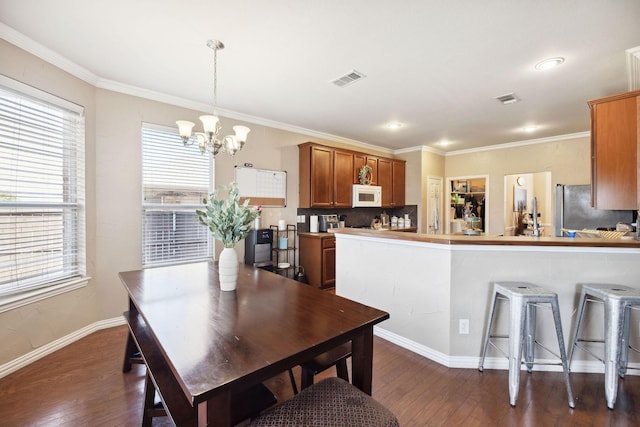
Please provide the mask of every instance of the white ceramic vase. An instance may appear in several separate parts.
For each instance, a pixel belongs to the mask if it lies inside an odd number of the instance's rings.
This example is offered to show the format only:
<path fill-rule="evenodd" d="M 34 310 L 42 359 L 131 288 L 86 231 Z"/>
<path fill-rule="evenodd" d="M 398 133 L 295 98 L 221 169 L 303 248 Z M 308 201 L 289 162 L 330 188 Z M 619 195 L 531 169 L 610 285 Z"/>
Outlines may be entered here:
<path fill-rule="evenodd" d="M 239 265 L 237 254 L 235 248 L 229 248 L 225 247 L 220 254 L 218 262 L 219 280 L 220 287 L 222 291 L 232 291 L 236 290 Z"/>

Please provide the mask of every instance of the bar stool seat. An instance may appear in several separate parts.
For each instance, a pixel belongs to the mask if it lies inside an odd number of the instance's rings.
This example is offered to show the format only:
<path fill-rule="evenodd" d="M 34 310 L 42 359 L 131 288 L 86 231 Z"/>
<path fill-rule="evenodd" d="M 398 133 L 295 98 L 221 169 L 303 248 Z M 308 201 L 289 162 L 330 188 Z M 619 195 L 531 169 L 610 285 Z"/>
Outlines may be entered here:
<path fill-rule="evenodd" d="M 573 334 L 573 340 L 570 351 L 569 364 L 570 367 L 576 348 L 580 348 L 604 363 L 605 371 L 605 392 L 608 408 L 613 410 L 617 396 L 618 375 L 623 379 L 627 369 L 629 348 L 638 351 L 629 346 L 630 326 L 630 310 L 640 305 L 640 290 L 626 286 L 613 284 L 586 283 L 581 285 L 580 297 Z M 604 304 L 604 339 L 585 339 L 581 337 L 581 327 L 587 302 L 596 302 Z M 600 358 L 579 343 L 583 342 L 604 343 L 604 359 Z"/>
<path fill-rule="evenodd" d="M 509 362 L 509 385 L 510 405 L 515 406 L 519 390 L 520 369 L 522 362 L 523 345 L 525 348 L 525 362 L 528 372 L 532 371 L 534 364 L 542 364 L 535 361 L 535 348 L 536 344 L 558 357 L 562 366 L 567 390 L 569 406 L 574 409 L 575 405 L 569 377 L 569 372 L 563 335 L 557 294 L 535 285 L 524 282 L 494 282 L 491 303 L 484 341 L 482 354 L 479 365 L 479 370 L 483 372 L 485 359 L 489 344 L 501 351 L 491 340 L 495 338 L 508 338 L 509 342 L 508 356 Z M 536 307 L 551 308 L 553 315 L 560 354 L 555 354 L 535 340 L 536 320 Z M 497 335 L 493 332 L 496 307 L 498 300 L 508 300 L 510 306 L 509 335 Z M 548 304 L 548 307 L 540 304 Z"/>

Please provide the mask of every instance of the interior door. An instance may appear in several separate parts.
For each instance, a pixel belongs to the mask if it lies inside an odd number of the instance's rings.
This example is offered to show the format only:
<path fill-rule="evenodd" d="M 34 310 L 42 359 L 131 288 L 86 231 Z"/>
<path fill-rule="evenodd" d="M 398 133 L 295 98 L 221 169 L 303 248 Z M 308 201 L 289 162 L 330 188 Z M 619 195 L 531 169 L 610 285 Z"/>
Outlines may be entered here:
<path fill-rule="evenodd" d="M 427 233 L 432 234 L 443 234 L 442 223 L 442 209 L 443 205 L 442 190 L 443 181 L 442 177 L 427 177 L 427 192 L 426 219 Z"/>

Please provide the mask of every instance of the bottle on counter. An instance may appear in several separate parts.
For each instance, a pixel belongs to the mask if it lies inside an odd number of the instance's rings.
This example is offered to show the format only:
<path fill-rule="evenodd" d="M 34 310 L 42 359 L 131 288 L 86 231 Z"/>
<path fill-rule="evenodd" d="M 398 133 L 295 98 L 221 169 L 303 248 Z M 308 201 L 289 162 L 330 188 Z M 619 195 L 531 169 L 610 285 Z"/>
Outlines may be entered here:
<path fill-rule="evenodd" d="M 383 211 L 383 212 L 380 216 L 381 227 L 384 228 L 388 228 L 389 226 L 389 215 L 385 213 L 387 212 L 385 211 Z"/>

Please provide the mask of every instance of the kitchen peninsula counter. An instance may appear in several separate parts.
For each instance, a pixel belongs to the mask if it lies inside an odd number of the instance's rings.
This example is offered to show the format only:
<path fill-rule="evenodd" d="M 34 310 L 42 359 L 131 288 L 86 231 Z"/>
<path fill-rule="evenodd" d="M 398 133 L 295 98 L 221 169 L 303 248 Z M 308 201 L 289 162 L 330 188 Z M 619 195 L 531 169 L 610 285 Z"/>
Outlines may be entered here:
<path fill-rule="evenodd" d="M 447 234 L 441 234 L 389 233 L 390 230 L 379 230 L 352 228 L 344 228 L 342 229 L 332 229 L 330 233 L 341 233 L 364 236 L 373 236 L 385 239 L 398 239 L 419 242 L 454 245 L 499 245 L 522 246 L 554 246 L 585 247 L 640 248 L 640 241 L 633 239 L 622 239 L 553 237 L 511 236 L 479 235 Z"/>
<path fill-rule="evenodd" d="M 558 293 L 565 343 L 569 342 L 570 334 L 574 323 L 580 283 L 611 283 L 640 288 L 640 242 L 636 240 L 593 238 L 579 238 L 443 235 L 419 234 L 357 229 L 332 229 L 336 237 L 336 294 L 390 312 L 391 318 L 375 330 L 377 335 L 449 367 L 477 368 L 491 293 L 491 283 L 497 281 L 520 281 L 533 283 Z M 538 338 L 546 347 L 557 349 L 555 330 L 548 310 L 539 310 Z M 602 363 L 577 351 L 572 368 L 573 372 L 602 372 Z M 508 369 L 507 359 L 491 348 L 485 367 Z M 498 330 L 506 331 L 509 307 L 505 304 L 498 319 Z M 594 320 L 586 333 L 590 336 L 602 336 L 602 320 Z M 469 320 L 469 334 L 460 334 L 460 320 Z M 640 368 L 640 356 L 630 351 L 630 364 Z M 544 359 L 555 359 L 548 352 L 540 351 L 537 355 Z M 632 324 L 638 325 L 639 313 L 633 313 Z M 533 369 L 557 369 L 557 366 L 537 366 Z M 594 346 L 594 351 L 603 351 Z"/>

